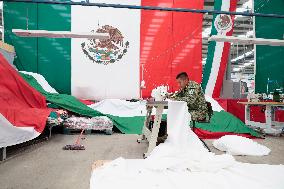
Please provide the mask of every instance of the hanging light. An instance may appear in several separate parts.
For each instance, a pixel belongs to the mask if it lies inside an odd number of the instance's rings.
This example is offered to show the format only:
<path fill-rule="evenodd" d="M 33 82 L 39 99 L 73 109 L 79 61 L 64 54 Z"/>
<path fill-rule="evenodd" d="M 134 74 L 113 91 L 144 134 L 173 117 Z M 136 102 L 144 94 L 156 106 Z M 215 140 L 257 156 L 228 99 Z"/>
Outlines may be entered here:
<path fill-rule="evenodd" d="M 18 36 L 23 37 L 38 37 L 57 38 L 79 38 L 98 39 L 109 39 L 109 34 L 107 33 L 101 33 L 83 32 L 79 32 L 61 31 L 56 31 L 38 30 L 30 30 L 16 29 L 12 29 L 12 32 Z"/>
<path fill-rule="evenodd" d="M 226 42 L 236 43 L 241 44 L 252 44 L 261 45 L 278 46 L 284 46 L 284 40 L 273 39 L 255 38 L 238 37 L 232 36 L 214 35 L 210 37 L 209 36 L 208 41 Z"/>

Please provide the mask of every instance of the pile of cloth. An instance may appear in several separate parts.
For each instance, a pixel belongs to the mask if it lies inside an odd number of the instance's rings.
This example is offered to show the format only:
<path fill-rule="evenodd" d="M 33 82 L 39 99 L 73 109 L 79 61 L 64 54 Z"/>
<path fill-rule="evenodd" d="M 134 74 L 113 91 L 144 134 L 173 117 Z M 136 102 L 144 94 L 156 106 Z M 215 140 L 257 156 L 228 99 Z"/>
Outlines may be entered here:
<path fill-rule="evenodd" d="M 0 125 L 1 129 L 0 135 L 1 147 L 6 147 L 12 145 L 18 144 L 26 141 L 31 140 L 40 135 L 46 126 L 47 119 L 50 114 L 52 110 L 47 108 L 46 103 L 46 98 L 37 91 L 30 86 L 18 73 L 7 61 L 1 53 L 0 56 L 0 114 L 3 116 L 2 119 L 6 124 Z"/>
<path fill-rule="evenodd" d="M 78 116 L 92 117 L 103 116 L 103 114 L 90 108 L 76 98 L 69 95 L 59 94 L 51 87 L 48 84 L 42 76 L 41 81 L 43 84 L 45 81 L 45 90 L 40 86 L 32 76 L 19 73 L 6 59 L 1 53 L 0 56 L 0 108 L 1 122 L 4 123 L 0 125 L 0 148 L 18 144 L 31 140 L 39 136 L 44 130 L 46 126 L 50 127 L 58 125 L 62 125 L 64 121 L 70 116 L 74 114 Z M 51 103 L 56 104 L 57 108 L 49 108 L 46 104 Z M 106 128 L 110 129 L 111 125 L 108 121 Z M 117 120 L 119 125 L 120 121 L 123 125 L 123 120 Z M 100 126 L 102 129 L 102 121 Z M 46 89 L 50 92 L 45 92 Z"/>
<path fill-rule="evenodd" d="M 51 127 L 56 126 L 62 125 L 65 120 L 69 117 L 68 112 L 64 110 L 55 110 L 57 111 L 52 111 L 47 119 L 47 126 Z"/>
<path fill-rule="evenodd" d="M 109 118 L 105 116 L 101 116 L 89 118 L 85 117 L 79 117 L 73 116 L 69 118 L 68 118 L 63 122 L 63 126 L 70 129 L 79 129 L 92 130 L 107 131 L 111 132 L 113 128 L 113 123 Z"/>
<path fill-rule="evenodd" d="M 278 189 L 284 189 L 284 184 L 282 180 L 284 176 L 284 165 L 253 164 L 237 162 L 232 155 L 226 154 L 218 155 L 208 152 L 196 135 L 191 130 L 188 126 L 189 118 L 186 102 L 181 102 L 174 101 L 169 103 L 167 119 L 168 125 L 168 137 L 165 143 L 158 145 L 146 159 L 125 159 L 121 157 L 96 168 L 92 173 L 90 180 L 90 189 L 106 189 L 121 188 L 130 189 L 134 188 L 141 189 L 150 188 L 161 189 L 208 188 L 214 189 L 227 188 L 237 189 L 242 188 L 252 188 L 265 189 L 269 188 Z"/>

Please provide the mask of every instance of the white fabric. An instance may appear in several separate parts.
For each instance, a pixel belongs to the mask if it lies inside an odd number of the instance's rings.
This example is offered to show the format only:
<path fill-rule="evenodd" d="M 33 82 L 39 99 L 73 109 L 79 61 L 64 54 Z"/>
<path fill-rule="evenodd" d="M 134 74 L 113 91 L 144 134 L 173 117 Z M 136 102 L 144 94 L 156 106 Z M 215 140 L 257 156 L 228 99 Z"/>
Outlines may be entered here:
<path fill-rule="evenodd" d="M 53 93 L 58 93 L 54 88 L 49 85 L 49 84 L 41 74 L 31 72 L 21 71 L 20 72 L 34 77 L 35 80 L 36 78 L 36 80 L 46 92 Z"/>
<path fill-rule="evenodd" d="M 220 112 L 220 111 L 224 110 L 215 99 L 214 100 L 211 96 L 205 95 L 205 97 L 206 101 L 210 102 L 213 110 L 214 111 Z"/>
<path fill-rule="evenodd" d="M 231 165 L 234 163 L 234 159 L 232 156 L 224 155 L 215 156 L 214 154 L 208 152 L 196 135 L 193 133 L 188 125 L 190 117 L 187 106 L 185 102 L 177 101 L 168 102 L 169 104 L 167 126 L 168 138 L 165 143 L 161 144 L 155 148 L 151 154 L 146 160 L 146 165 L 148 169 L 155 170 L 164 170 L 168 169 L 177 170 L 184 170 L 189 169 L 192 171 L 198 171 L 205 170 L 214 172 L 220 169 Z"/>
<path fill-rule="evenodd" d="M 104 114 L 108 114 L 116 116 L 125 117 L 141 116 L 145 116 L 146 114 L 146 101 L 129 102 L 129 101 L 117 99 L 106 99 L 94 104 L 88 105 L 89 107 L 100 112 Z"/>
<path fill-rule="evenodd" d="M 284 166 L 268 165 L 257 165 L 240 163 L 236 162 L 231 155 L 215 155 L 206 151 L 195 134 L 188 129 L 187 122 L 189 118 L 185 102 L 169 102 L 168 123 L 168 138 L 166 142 L 157 146 L 147 159 L 127 159 L 119 158 L 93 171 L 90 181 L 90 189 L 111 189 L 115 188 L 134 189 L 160 189 L 209 188 L 213 189 L 228 188 L 237 189 L 241 188 L 280 189 L 284 188 L 284 184 L 282 180 L 284 176 Z"/>
<path fill-rule="evenodd" d="M 101 112 L 104 114 L 108 114 L 116 116 L 124 117 L 141 116 L 145 116 L 146 114 L 146 101 L 142 101 L 132 102 L 124 100 L 116 99 L 106 99 L 101 101 L 94 104 L 88 105 L 89 107 L 93 109 Z M 206 101 L 210 102 L 212 106 L 213 111 L 217 111 L 219 112 L 223 110 L 224 110 L 218 103 L 218 102 L 211 97 L 205 95 Z M 156 110 L 154 107 L 151 114 L 155 115 Z M 167 109 L 164 109 L 163 113 L 167 115 Z M 167 100 L 168 102 L 172 100 Z"/>
<path fill-rule="evenodd" d="M 0 115 L 0 148 L 18 144 L 31 140 L 35 138 L 41 134 L 37 132 L 38 131 L 35 131 L 33 127 L 16 127 L 11 124 L 1 113 Z"/>
<path fill-rule="evenodd" d="M 140 85 L 139 68 L 140 64 L 139 60 L 140 46 L 140 10 L 118 9 L 89 6 L 71 6 L 71 18 L 72 22 L 71 29 L 74 32 L 98 30 L 98 23 L 100 26 L 109 25 L 119 29 L 124 38 L 123 39 L 124 43 L 129 40 L 129 48 L 123 57 L 115 62 L 107 65 L 99 64 L 89 59 L 84 53 L 82 49 L 81 44 L 88 41 L 88 39 L 72 39 L 71 58 L 71 83 L 72 95 L 82 99 L 94 99 L 98 100 L 114 98 L 123 99 L 139 98 L 140 90 Z M 129 1 L 121 0 L 91 0 L 90 2 L 100 3 L 117 4 L 140 5 L 140 0 L 133 0 Z"/>
<path fill-rule="evenodd" d="M 104 114 L 109 114 L 114 116 L 125 117 L 142 116 L 146 116 L 147 111 L 146 108 L 146 101 L 142 101 L 132 102 L 124 100 L 116 99 L 107 99 L 103 100 L 94 104 L 88 105 L 91 108 Z M 156 110 L 155 106 L 152 110 L 152 115 L 154 115 L 156 114 Z M 167 109 L 164 109 L 163 114 L 167 114 Z"/>
<path fill-rule="evenodd" d="M 235 155 L 243 155 L 260 156 L 264 156 L 269 154 L 271 150 L 265 146 L 262 145 L 252 140 L 241 136 L 231 135 L 227 135 L 218 139 L 213 142 L 213 146 L 219 150 L 227 152 L 228 154 Z"/>

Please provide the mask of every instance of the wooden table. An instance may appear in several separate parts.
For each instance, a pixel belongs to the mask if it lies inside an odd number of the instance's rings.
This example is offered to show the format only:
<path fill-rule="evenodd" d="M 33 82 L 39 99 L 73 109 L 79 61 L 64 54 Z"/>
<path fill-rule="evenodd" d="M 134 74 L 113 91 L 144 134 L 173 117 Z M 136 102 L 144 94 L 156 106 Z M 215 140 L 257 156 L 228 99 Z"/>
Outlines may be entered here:
<path fill-rule="evenodd" d="M 265 129 L 271 129 L 273 125 L 274 126 L 277 128 L 283 128 L 284 126 L 284 122 L 281 122 L 275 121 L 275 107 L 284 107 L 284 103 L 282 102 L 237 102 L 245 105 L 245 124 L 254 127 L 259 127 Z M 253 121 L 250 120 L 250 106 L 265 106 L 265 117 L 266 123 L 262 123 Z"/>
<path fill-rule="evenodd" d="M 153 150 L 156 146 L 157 139 L 159 131 L 161 121 L 163 112 L 164 109 L 168 107 L 168 102 L 166 101 L 150 101 L 146 103 L 147 112 L 143 128 L 142 133 L 142 138 L 137 140 L 138 143 L 145 142 L 149 141 L 149 145 L 146 153 L 142 154 L 145 159 Z M 151 120 L 152 110 L 154 106 L 156 109 L 156 113 L 152 129 L 152 131 L 150 131 L 149 126 L 149 124 Z"/>

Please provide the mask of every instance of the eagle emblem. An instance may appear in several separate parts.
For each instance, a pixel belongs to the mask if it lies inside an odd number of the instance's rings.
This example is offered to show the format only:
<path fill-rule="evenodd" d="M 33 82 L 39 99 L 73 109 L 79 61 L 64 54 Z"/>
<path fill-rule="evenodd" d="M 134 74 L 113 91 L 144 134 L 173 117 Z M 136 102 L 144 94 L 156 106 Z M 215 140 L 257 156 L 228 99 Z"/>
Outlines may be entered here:
<path fill-rule="evenodd" d="M 129 46 L 129 41 L 126 41 L 120 30 L 112 26 L 108 25 L 104 25 L 96 30 L 95 32 L 100 33 L 108 33 L 110 37 L 111 38 L 105 39 L 89 39 L 82 43 L 81 42 L 81 46 L 82 50 L 87 57 L 92 61 L 96 63 L 106 65 L 114 63 L 119 60 L 127 53 Z M 94 32 L 94 30 L 91 31 Z"/>
<path fill-rule="evenodd" d="M 214 20 L 214 25 L 218 33 L 225 33 L 229 32 L 232 28 L 232 21 L 231 16 L 223 14 L 219 14 L 218 16 L 217 14 L 215 21 Z"/>

